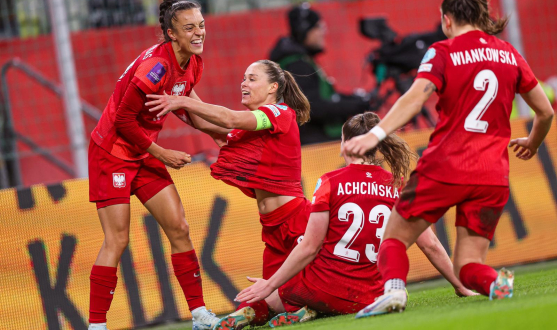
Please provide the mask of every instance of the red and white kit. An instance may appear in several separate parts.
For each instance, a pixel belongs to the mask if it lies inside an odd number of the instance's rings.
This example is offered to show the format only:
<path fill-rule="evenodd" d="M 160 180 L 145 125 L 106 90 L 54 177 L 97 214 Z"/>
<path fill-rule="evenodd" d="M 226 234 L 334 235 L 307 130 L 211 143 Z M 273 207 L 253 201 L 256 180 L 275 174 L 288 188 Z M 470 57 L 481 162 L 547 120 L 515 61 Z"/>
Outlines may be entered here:
<path fill-rule="evenodd" d="M 386 224 L 396 200 L 399 196 L 399 191 L 391 185 L 392 175 L 379 166 L 352 164 L 347 167 L 325 174 L 319 179 L 312 202 L 312 212 L 329 211 L 329 226 L 322 248 L 312 263 L 295 277 L 279 288 L 279 294 L 287 310 L 292 312 L 304 306 L 326 314 L 344 314 L 353 313 L 373 302 L 375 298 L 383 294 L 383 282 L 376 265 L 377 255 Z"/>
<path fill-rule="evenodd" d="M 167 117 L 157 118 L 157 113 L 149 112 L 149 108 L 145 106 L 146 94 L 156 94 L 189 95 L 201 78 L 203 67 L 202 59 L 195 54 L 191 57 L 185 69 L 181 68 L 174 55 L 171 43 L 161 43 L 143 51 L 121 76 L 98 124 L 91 134 L 89 155 L 90 201 L 97 202 L 98 207 L 129 202 L 130 195 L 135 194 L 144 203 L 162 189 L 173 182 L 164 164 L 145 151 L 152 143 L 157 141 L 158 135 Z M 173 112 L 182 120 L 189 123 L 189 115 L 183 110 Z"/>
<path fill-rule="evenodd" d="M 255 198 L 255 188 L 281 195 L 297 197 L 296 198 L 272 212 L 260 215 L 260 221 L 263 227 L 262 238 L 265 244 L 263 267 L 263 277 L 267 279 L 274 274 L 286 259 L 299 237 L 304 234 L 309 213 L 309 204 L 304 196 L 301 184 L 301 150 L 299 134 L 295 111 L 282 103 L 262 106 L 258 109 L 265 113 L 273 126 L 271 130 L 250 131 L 235 129 L 228 133 L 227 144 L 221 148 L 217 162 L 211 166 L 211 175 L 216 179 L 221 180 L 230 185 L 237 187 L 249 197 Z"/>
<path fill-rule="evenodd" d="M 456 226 L 464 226 L 487 238 L 491 239 L 509 194 L 509 163 L 507 146 L 510 140 L 511 131 L 509 119 L 515 94 L 530 92 L 538 83 L 529 66 L 519 53 L 508 43 L 481 31 L 472 31 L 455 38 L 435 43 L 428 51 L 419 69 L 418 78 L 425 78 L 434 83 L 438 90 L 439 98 L 436 108 L 439 113 L 439 121 L 431 137 L 430 142 L 403 192 L 395 209 L 405 218 L 418 217 L 434 223 L 453 205 L 457 206 Z"/>

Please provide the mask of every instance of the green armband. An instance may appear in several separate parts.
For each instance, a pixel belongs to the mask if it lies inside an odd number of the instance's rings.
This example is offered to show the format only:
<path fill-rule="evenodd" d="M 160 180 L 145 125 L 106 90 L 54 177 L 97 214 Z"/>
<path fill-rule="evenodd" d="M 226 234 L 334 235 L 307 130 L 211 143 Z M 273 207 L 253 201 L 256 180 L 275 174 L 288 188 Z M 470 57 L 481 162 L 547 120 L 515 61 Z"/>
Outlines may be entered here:
<path fill-rule="evenodd" d="M 274 128 L 270 121 L 268 117 L 263 111 L 259 110 L 255 110 L 250 112 L 256 117 L 257 125 L 255 131 Z"/>

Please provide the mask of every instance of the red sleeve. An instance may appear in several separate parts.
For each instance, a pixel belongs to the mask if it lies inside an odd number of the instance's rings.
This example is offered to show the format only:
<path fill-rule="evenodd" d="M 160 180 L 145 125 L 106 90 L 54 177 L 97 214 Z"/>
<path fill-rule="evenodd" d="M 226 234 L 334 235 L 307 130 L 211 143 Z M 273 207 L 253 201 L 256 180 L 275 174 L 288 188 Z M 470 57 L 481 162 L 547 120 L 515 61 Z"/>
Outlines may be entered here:
<path fill-rule="evenodd" d="M 115 126 L 117 130 L 126 140 L 140 148 L 144 152 L 152 143 L 151 139 L 147 136 L 137 121 L 137 117 L 139 113 L 143 108 L 146 101 L 146 95 L 138 86 L 133 83 L 130 83 L 122 99 L 116 112 Z"/>
<path fill-rule="evenodd" d="M 270 121 L 273 126 L 273 128 L 269 130 L 272 134 L 287 133 L 291 126 L 292 120 L 295 120 L 295 114 L 294 110 L 290 109 L 285 105 L 279 104 L 272 105 L 265 105 L 257 108 L 266 114 Z"/>
<path fill-rule="evenodd" d="M 168 64 L 164 59 L 158 58 L 150 58 L 140 64 L 137 68 L 131 81 L 138 86 L 145 94 L 157 94 L 163 87 L 167 78 Z"/>
<path fill-rule="evenodd" d="M 330 194 L 331 188 L 329 179 L 324 174 L 317 182 L 316 186 L 312 200 L 312 207 L 311 212 L 321 212 L 330 210 Z"/>
<path fill-rule="evenodd" d="M 194 84 L 193 82 L 192 88 L 196 85 L 198 84 L 201 79 L 202 74 L 204 69 L 204 64 L 202 58 L 196 55 L 194 55 L 196 59 L 197 70 L 196 71 L 194 79 Z"/>
<path fill-rule="evenodd" d="M 182 121 L 188 125 L 194 128 L 196 128 L 187 111 L 183 109 L 179 109 L 171 112 Z"/>
<path fill-rule="evenodd" d="M 438 91 L 441 91 L 445 83 L 445 70 L 447 58 L 447 52 L 445 47 L 438 43 L 435 43 L 429 48 L 424 57 L 418 70 L 418 74 L 416 78 L 424 78 L 429 80 L 436 85 Z"/>
<path fill-rule="evenodd" d="M 513 50 L 516 57 L 519 71 L 519 75 L 517 85 L 517 93 L 521 94 L 529 92 L 538 85 L 538 81 L 535 76 L 530 67 L 526 61 L 518 52 L 519 51 Z"/>

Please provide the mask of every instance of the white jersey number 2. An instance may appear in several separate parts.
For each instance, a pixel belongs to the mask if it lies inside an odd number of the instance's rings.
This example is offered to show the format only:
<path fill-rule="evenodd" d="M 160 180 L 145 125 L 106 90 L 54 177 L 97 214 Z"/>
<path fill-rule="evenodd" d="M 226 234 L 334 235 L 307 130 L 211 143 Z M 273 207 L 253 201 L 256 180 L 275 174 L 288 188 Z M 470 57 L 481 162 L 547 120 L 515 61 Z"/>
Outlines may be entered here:
<path fill-rule="evenodd" d="M 498 80 L 494 72 L 490 70 L 483 70 L 476 75 L 474 82 L 474 88 L 479 91 L 485 91 L 484 95 L 467 117 L 464 126 L 465 130 L 472 132 L 482 133 L 486 133 L 489 125 L 487 121 L 482 121 L 481 118 L 494 100 L 497 95 L 498 89 Z M 485 89 L 487 84 L 487 90 Z"/>
<path fill-rule="evenodd" d="M 364 213 L 361 207 L 354 203 L 347 203 L 342 205 L 338 213 L 338 219 L 344 222 L 349 221 L 349 216 L 353 215 L 353 222 L 341 239 L 335 246 L 334 250 L 334 254 L 339 257 L 350 261 L 359 262 L 360 258 L 360 253 L 357 251 L 350 248 L 362 230 L 365 224 L 364 217 Z M 382 218 L 383 220 L 382 228 L 377 228 L 375 236 L 381 240 L 391 213 L 391 209 L 385 205 L 376 205 L 370 212 L 368 220 L 372 224 L 378 224 Z M 379 246 L 376 247 L 372 244 L 367 244 L 365 251 L 366 256 L 372 263 L 376 262 Z"/>

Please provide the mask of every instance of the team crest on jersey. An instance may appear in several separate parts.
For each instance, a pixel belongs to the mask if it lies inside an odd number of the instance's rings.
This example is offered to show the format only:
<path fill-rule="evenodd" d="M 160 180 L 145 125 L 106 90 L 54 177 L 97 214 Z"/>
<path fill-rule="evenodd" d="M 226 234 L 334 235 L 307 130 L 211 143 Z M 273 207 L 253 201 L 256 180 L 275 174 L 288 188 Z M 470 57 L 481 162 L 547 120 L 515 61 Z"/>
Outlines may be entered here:
<path fill-rule="evenodd" d="M 116 188 L 124 188 L 126 185 L 125 177 L 125 173 L 113 173 L 113 186 Z"/>
<path fill-rule="evenodd" d="M 186 84 L 188 83 L 184 81 L 182 82 L 178 82 L 173 86 L 172 91 L 172 95 L 179 96 L 183 96 L 186 89 Z"/>
<path fill-rule="evenodd" d="M 426 63 L 433 59 L 436 55 L 436 50 L 434 48 L 430 48 L 426 53 L 423 58 L 421 64 Z"/>

